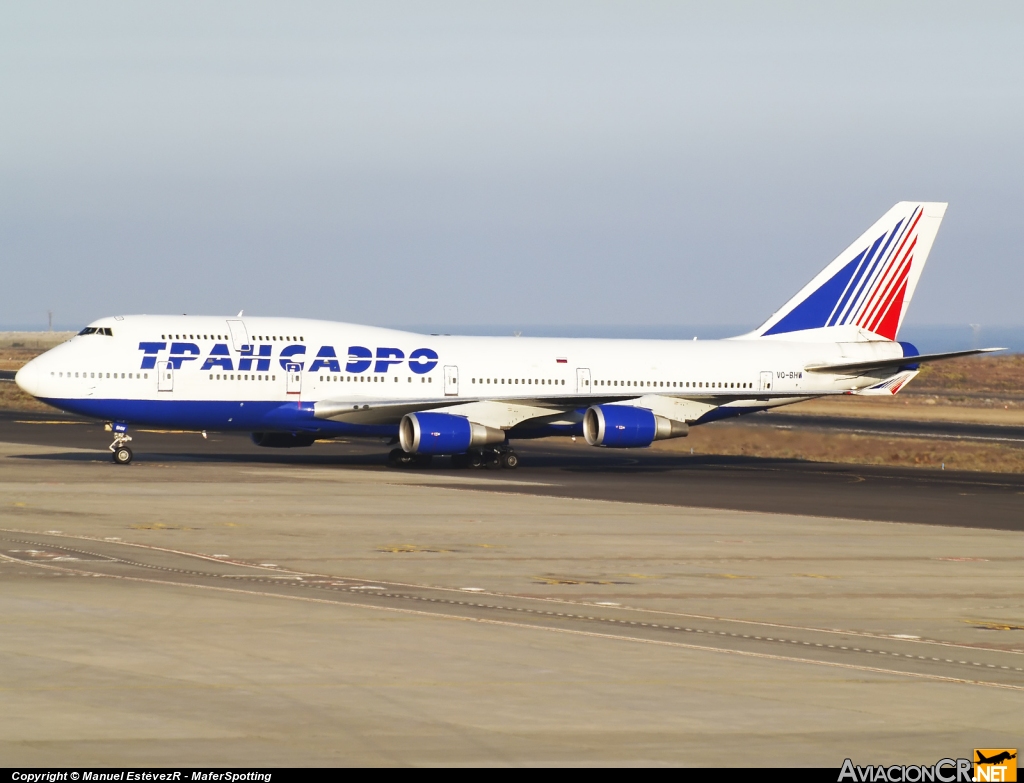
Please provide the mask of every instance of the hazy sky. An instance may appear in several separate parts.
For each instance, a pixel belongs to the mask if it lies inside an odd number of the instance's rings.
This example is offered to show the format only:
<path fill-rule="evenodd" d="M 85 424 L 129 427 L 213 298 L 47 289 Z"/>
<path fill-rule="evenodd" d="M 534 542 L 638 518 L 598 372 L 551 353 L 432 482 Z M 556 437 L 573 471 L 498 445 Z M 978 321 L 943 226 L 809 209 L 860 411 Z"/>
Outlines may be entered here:
<path fill-rule="evenodd" d="M 897 200 L 945 200 L 951 203 L 907 323 L 1024 324 L 1024 3 L 560 3 L 217 2 L 25 3 L 3 0 L 0 14 L 0 325 L 44 324 L 48 308 L 68 326 L 118 312 L 166 312 L 298 315 L 380 324 L 759 324 Z"/>

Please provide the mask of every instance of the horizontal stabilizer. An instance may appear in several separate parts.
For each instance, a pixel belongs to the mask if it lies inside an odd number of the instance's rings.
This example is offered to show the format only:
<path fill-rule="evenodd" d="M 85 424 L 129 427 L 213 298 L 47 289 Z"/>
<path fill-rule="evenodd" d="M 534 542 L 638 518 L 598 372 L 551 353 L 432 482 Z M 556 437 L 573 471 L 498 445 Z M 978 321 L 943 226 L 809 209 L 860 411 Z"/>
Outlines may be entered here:
<path fill-rule="evenodd" d="M 810 365 L 804 368 L 809 372 L 839 374 L 863 374 L 875 369 L 889 369 L 915 365 L 925 362 L 944 360 L 997 351 L 1006 350 L 1005 348 L 984 348 L 952 352 L 898 357 L 857 362 L 821 365 Z"/>

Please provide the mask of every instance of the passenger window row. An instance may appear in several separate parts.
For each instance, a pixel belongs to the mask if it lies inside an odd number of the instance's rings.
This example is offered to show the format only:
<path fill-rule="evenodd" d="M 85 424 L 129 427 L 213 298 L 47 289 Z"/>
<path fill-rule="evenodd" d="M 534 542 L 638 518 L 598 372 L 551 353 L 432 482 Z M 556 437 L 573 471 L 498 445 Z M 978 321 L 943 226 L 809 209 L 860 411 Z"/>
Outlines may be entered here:
<path fill-rule="evenodd" d="M 380 376 L 322 376 L 318 378 L 325 383 L 383 383 L 388 380 Z M 425 376 L 420 376 L 420 384 L 432 384 L 435 379 Z M 406 380 L 413 384 L 413 377 L 409 376 Z M 395 383 L 398 383 L 398 376 L 393 376 Z"/>
<path fill-rule="evenodd" d="M 210 380 L 235 380 L 272 381 L 276 381 L 276 375 L 250 374 L 212 374 L 209 375 Z"/>
<path fill-rule="evenodd" d="M 565 380 L 551 379 L 539 379 L 533 378 L 529 379 L 511 378 L 471 378 L 471 383 L 474 384 L 481 383 L 479 384 L 517 385 L 565 385 Z"/>
<path fill-rule="evenodd" d="M 754 383 L 732 382 L 687 382 L 649 381 L 616 381 L 594 380 L 594 386 L 625 386 L 630 387 L 634 386 L 647 387 L 658 387 L 687 388 L 718 388 L 753 389 Z"/>
<path fill-rule="evenodd" d="M 111 379 L 141 379 L 148 378 L 148 373 L 125 373 L 81 372 L 76 372 L 72 375 L 71 371 L 65 372 L 51 372 L 51 375 L 59 378 L 80 378 Z"/>
<path fill-rule="evenodd" d="M 595 380 L 593 386 L 632 387 L 685 388 L 718 388 L 753 389 L 754 383 L 732 382 L 689 382 L 613 380 Z M 470 379 L 472 384 L 523 385 L 565 385 L 565 380 L 539 379 L 483 378 L 474 378 Z"/>
<path fill-rule="evenodd" d="M 228 336 L 219 334 L 162 334 L 160 338 L 164 340 L 173 339 L 225 340 L 229 339 Z M 257 336 L 253 338 L 256 341 L 266 341 L 273 342 L 277 341 L 296 342 L 304 342 L 304 337 L 286 336 Z M 90 333 L 87 328 L 80 334 Z M 108 328 L 105 333 L 110 335 L 110 331 Z"/>

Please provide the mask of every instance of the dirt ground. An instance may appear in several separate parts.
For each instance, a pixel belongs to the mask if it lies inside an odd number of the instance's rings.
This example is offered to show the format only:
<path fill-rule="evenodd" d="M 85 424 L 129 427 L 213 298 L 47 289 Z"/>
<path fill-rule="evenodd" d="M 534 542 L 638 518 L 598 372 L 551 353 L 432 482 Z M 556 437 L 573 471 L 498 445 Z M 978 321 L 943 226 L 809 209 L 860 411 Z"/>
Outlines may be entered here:
<path fill-rule="evenodd" d="M 785 407 L 785 412 L 797 414 L 960 422 L 999 425 L 1024 425 L 1024 355 L 1012 355 L 971 357 L 926 365 L 918 376 L 895 397 L 860 397 L 848 396 L 820 399 Z"/>
<path fill-rule="evenodd" d="M 1024 398 L 1024 354 L 992 354 L 933 363 L 925 366 L 914 382 L 919 391 L 946 393 L 953 399 L 960 399 L 959 395 L 982 393 L 996 397 L 1009 395 L 1018 399 Z"/>
<path fill-rule="evenodd" d="M 70 338 L 74 334 L 69 332 L 40 333 L 0 332 L 0 371 L 16 371 L 33 358 Z M 39 402 L 23 392 L 14 383 L 0 381 L 0 410 L 43 411 L 53 411 L 50 407 Z"/>
<path fill-rule="evenodd" d="M 1016 473 L 1024 469 L 1024 449 L 1005 445 L 900 437 L 831 433 L 722 425 L 692 428 L 689 438 L 656 443 L 652 448 L 706 454 L 737 455 L 861 464 L 877 464 Z M 999 425 L 1024 425 L 1024 355 L 969 357 L 925 366 L 920 375 L 896 397 L 862 397 L 846 396 L 814 400 L 782 408 L 786 413 L 904 420 L 945 421 Z M 0 370 L 16 370 L 32 358 L 71 335 L 43 335 L 0 333 Z M 0 382 L 0 409 L 44 412 L 52 409 L 25 394 L 13 383 Z"/>
<path fill-rule="evenodd" d="M 719 423 L 691 428 L 688 438 L 657 442 L 651 448 L 667 451 L 711 455 L 745 456 L 778 459 L 798 459 L 819 462 L 882 465 L 990 472 L 1024 472 L 1024 449 L 1006 445 L 954 440 L 868 435 L 795 429 L 779 429 L 767 427 L 748 427 Z"/>
<path fill-rule="evenodd" d="M 1013 400 L 994 398 L 952 400 L 946 394 L 927 394 L 902 391 L 896 397 L 863 397 L 847 396 L 817 399 L 777 409 L 787 414 L 797 414 L 813 416 L 844 416 L 864 418 L 924 421 L 936 421 L 1015 426 L 1024 424 L 1024 406 Z"/>

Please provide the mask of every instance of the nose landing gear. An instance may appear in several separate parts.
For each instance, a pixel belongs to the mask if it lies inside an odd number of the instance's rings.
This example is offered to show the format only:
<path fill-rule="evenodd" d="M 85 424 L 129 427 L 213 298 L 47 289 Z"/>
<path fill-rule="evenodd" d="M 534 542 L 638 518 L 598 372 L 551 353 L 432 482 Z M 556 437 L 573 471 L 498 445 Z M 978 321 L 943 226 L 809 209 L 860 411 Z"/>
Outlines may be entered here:
<path fill-rule="evenodd" d="M 127 434 L 127 425 L 118 423 L 114 423 L 111 427 L 114 433 L 114 442 L 108 447 L 112 454 L 112 459 L 115 464 L 126 465 L 132 461 L 133 457 L 133 452 L 126 444 L 132 441 L 132 437 Z"/>

